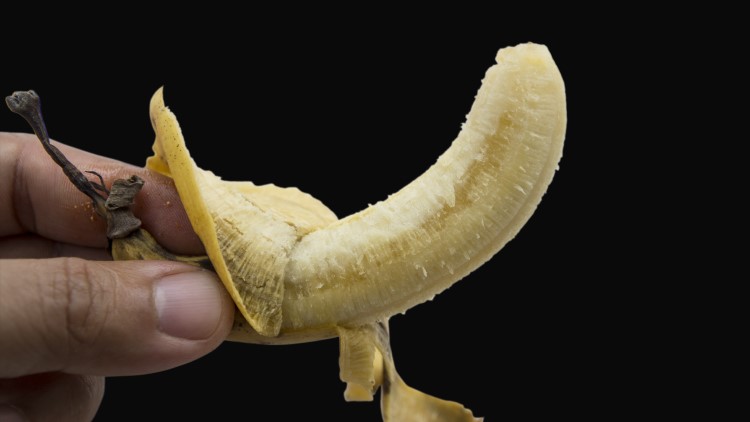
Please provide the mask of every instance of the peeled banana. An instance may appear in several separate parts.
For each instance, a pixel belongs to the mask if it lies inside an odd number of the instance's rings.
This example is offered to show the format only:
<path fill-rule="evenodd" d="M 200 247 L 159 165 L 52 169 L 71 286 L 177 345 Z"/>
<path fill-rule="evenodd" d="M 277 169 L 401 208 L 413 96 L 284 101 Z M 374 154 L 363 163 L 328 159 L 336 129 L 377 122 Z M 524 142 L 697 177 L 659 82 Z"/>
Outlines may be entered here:
<path fill-rule="evenodd" d="M 498 51 L 495 65 L 488 70 L 462 130 L 449 149 L 426 172 L 392 196 L 342 220 L 315 198 L 294 188 L 224 181 L 209 171 L 200 169 L 190 156 L 175 116 L 165 106 L 161 88 L 151 100 L 150 116 L 157 137 L 147 167 L 173 178 L 193 227 L 204 244 L 211 262 L 240 310 L 230 340 L 263 343 L 294 343 L 339 336 L 341 343 L 341 377 L 348 385 L 345 395 L 348 400 L 370 400 L 379 385 L 388 386 L 383 395 L 383 415 L 386 420 L 474 420 L 470 412 L 458 404 L 429 397 L 403 384 L 393 365 L 386 324 L 389 317 L 433 297 L 487 261 L 514 236 L 531 216 L 551 181 L 561 157 L 566 126 L 566 104 L 563 80 L 546 46 L 526 44 Z"/>

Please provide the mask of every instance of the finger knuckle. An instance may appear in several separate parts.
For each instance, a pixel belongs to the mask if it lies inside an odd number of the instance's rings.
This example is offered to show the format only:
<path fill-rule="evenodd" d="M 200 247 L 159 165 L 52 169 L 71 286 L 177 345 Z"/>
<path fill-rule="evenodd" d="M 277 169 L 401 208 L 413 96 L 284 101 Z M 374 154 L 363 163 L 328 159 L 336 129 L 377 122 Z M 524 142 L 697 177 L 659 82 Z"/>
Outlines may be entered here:
<path fill-rule="evenodd" d="M 101 265 L 76 258 L 63 258 L 63 263 L 55 283 L 62 306 L 60 310 L 63 315 L 67 340 L 75 345 L 87 345 L 95 343 L 100 336 L 114 310 L 116 294 L 116 276 L 112 271 Z"/>

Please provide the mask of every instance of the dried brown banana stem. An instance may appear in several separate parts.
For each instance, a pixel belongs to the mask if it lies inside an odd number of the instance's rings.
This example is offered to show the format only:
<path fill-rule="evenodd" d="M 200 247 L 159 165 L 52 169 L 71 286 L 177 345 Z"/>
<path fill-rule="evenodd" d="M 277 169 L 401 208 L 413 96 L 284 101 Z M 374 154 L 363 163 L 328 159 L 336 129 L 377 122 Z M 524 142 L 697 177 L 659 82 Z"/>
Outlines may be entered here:
<path fill-rule="evenodd" d="M 146 259 L 179 261 L 209 269 L 213 269 L 207 256 L 186 256 L 173 254 L 158 244 L 151 234 L 140 227 L 142 222 L 133 214 L 131 207 L 144 182 L 140 177 L 134 175 L 127 179 L 118 179 L 113 182 L 111 189 L 106 188 L 102 177 L 96 171 L 85 171 L 98 177 L 99 183 L 90 181 L 76 166 L 72 164 L 58 148 L 51 144 L 41 109 L 40 98 L 34 90 L 14 92 L 11 96 L 6 97 L 6 103 L 10 110 L 22 116 L 29 124 L 37 136 L 46 152 L 61 169 L 75 187 L 91 199 L 93 208 L 97 214 L 107 221 L 107 236 L 110 241 L 111 252 L 115 260 L 141 260 Z M 107 194 L 106 199 L 101 193 Z"/>

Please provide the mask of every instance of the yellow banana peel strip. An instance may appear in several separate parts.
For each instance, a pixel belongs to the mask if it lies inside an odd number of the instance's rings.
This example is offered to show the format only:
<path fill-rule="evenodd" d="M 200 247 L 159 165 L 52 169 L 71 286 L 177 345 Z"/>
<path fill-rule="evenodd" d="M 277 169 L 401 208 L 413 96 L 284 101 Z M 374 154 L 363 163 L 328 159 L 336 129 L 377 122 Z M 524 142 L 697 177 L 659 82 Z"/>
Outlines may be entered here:
<path fill-rule="evenodd" d="M 222 180 L 211 172 L 198 168 L 189 154 L 177 120 L 164 104 L 163 90 L 159 89 L 152 99 L 150 107 L 152 124 L 157 135 L 153 148 L 155 155 L 147 159 L 147 167 L 172 178 L 195 231 L 199 236 L 216 271 L 244 317 L 258 333 L 267 336 L 279 335 L 282 319 L 281 309 L 284 292 L 283 271 L 288 262 L 291 249 L 299 237 L 336 220 L 336 216 L 319 201 L 295 188 L 281 188 L 271 185 L 257 186 L 249 182 L 230 182 Z"/>
<path fill-rule="evenodd" d="M 384 422 L 410 421 L 429 422 L 480 422 L 484 418 L 475 418 L 470 410 L 456 402 L 444 400 L 423 393 L 407 385 L 397 373 L 390 344 L 387 322 L 381 322 L 353 328 L 338 327 L 340 342 L 340 377 L 347 385 L 344 398 L 348 401 L 371 401 L 376 390 L 381 387 L 381 409 Z"/>

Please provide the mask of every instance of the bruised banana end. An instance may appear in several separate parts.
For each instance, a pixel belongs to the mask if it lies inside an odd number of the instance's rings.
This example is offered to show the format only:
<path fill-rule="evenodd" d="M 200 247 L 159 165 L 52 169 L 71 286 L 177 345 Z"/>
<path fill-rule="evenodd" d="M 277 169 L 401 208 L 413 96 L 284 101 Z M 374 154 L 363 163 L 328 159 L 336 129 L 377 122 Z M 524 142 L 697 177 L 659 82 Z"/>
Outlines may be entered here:
<path fill-rule="evenodd" d="M 498 51 L 495 64 L 488 71 L 460 133 L 447 151 L 426 172 L 386 200 L 340 220 L 318 200 L 296 189 L 254 185 L 249 182 L 228 182 L 197 166 L 190 156 L 176 118 L 164 104 L 161 88 L 152 98 L 150 112 L 156 138 L 147 167 L 172 177 L 193 227 L 203 243 L 212 264 L 241 312 L 230 339 L 260 343 L 296 343 L 341 335 L 343 330 L 369 326 L 433 297 L 487 261 L 513 238 L 533 213 L 551 181 L 561 157 L 566 126 L 565 84 L 546 46 L 526 44 Z M 351 385 L 351 398 L 367 397 L 368 386 Z M 379 378 L 390 371 L 394 382 L 396 373 L 381 361 Z M 384 349 L 372 353 L 383 358 Z"/>

